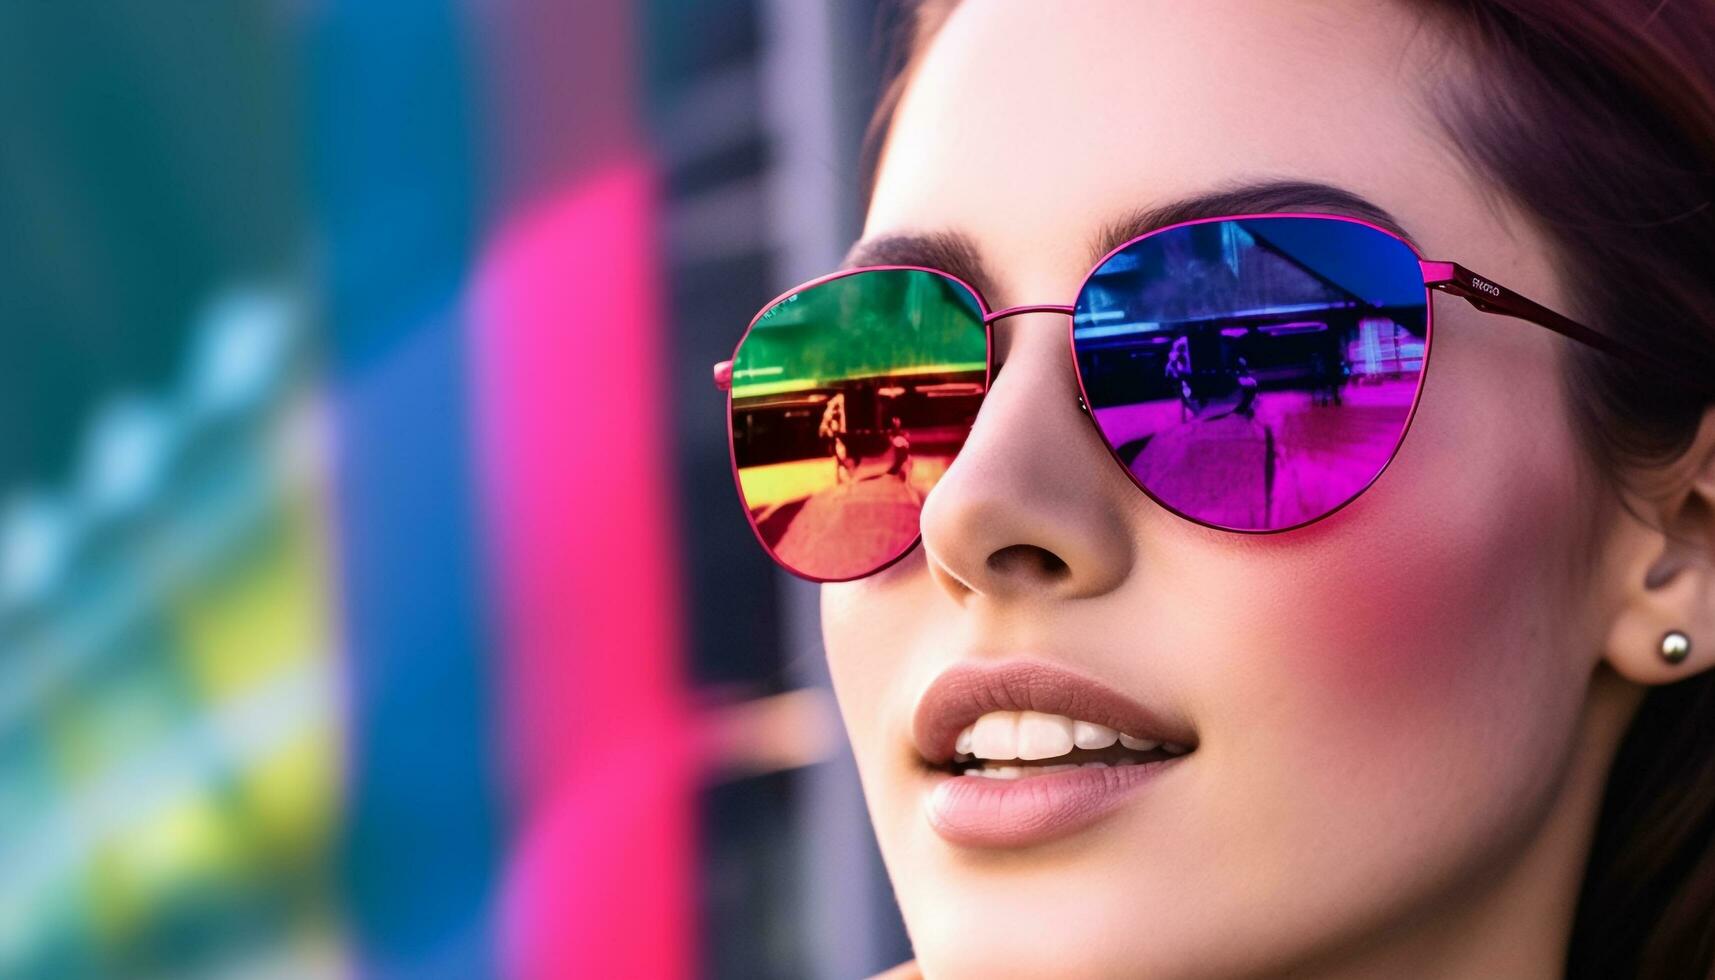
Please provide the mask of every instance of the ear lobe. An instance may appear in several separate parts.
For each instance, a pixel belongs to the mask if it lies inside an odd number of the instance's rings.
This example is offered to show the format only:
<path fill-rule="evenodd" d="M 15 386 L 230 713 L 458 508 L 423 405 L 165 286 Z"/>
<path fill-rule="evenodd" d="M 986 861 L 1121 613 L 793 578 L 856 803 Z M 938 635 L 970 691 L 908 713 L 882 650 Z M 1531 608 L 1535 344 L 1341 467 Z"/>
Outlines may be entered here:
<path fill-rule="evenodd" d="M 1647 511 L 1655 527 L 1637 526 L 1622 536 L 1641 558 L 1629 563 L 1620 607 L 1610 631 L 1604 658 L 1620 676 L 1641 684 L 1663 684 L 1695 675 L 1715 665 L 1715 409 L 1706 411 L 1692 447 L 1664 475 L 1668 489 Z M 1663 653 L 1664 638 L 1675 630 L 1690 638 L 1690 653 L 1677 662 Z"/>
<path fill-rule="evenodd" d="M 1619 675 L 1640 684 L 1656 685 L 1681 680 L 1715 666 L 1715 590 L 1715 568 L 1707 561 L 1677 567 L 1661 584 L 1639 584 L 1611 626 L 1605 659 Z M 1690 652 L 1677 662 L 1664 655 L 1664 639 L 1675 630 L 1690 638 Z"/>

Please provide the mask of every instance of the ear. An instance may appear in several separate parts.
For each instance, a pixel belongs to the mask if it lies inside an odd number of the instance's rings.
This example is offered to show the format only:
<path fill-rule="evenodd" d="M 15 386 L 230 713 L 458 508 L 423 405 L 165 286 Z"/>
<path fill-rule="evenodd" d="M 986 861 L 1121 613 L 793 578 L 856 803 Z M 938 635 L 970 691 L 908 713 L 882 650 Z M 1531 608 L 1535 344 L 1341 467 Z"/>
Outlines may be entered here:
<path fill-rule="evenodd" d="M 1715 666 L 1715 408 L 1706 409 L 1692 446 L 1674 463 L 1646 477 L 1651 489 L 1630 498 L 1641 522 L 1626 514 L 1624 527 L 1613 542 L 1621 549 L 1622 580 L 1619 608 L 1610 630 L 1603 658 L 1624 678 L 1643 684 L 1663 684 L 1688 677 Z M 1680 631 L 1690 638 L 1690 654 L 1676 664 L 1662 656 L 1662 640 L 1669 631 Z"/>

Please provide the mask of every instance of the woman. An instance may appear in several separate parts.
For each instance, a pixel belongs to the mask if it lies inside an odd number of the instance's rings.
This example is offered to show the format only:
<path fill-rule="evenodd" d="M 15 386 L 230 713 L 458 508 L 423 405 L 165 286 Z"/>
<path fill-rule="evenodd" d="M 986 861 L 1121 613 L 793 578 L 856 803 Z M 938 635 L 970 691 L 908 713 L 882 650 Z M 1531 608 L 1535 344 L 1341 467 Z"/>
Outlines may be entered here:
<path fill-rule="evenodd" d="M 900 15 L 901 50 L 873 128 L 873 191 L 853 265 L 930 267 L 991 334 L 988 384 L 957 453 L 923 501 L 916 538 L 889 561 L 793 570 L 820 579 L 826 652 L 872 820 L 916 956 L 896 977 L 1687 977 L 1715 975 L 1715 410 L 1715 14 L 1705 2 L 1276 3 L 986 0 L 914 4 Z M 1261 453 L 1179 420 L 1177 393 L 1124 393 L 1103 366 L 1191 333 L 1269 358 L 1268 429 L 1271 495 L 1234 518 L 1191 492 L 1240 495 L 1211 471 L 1173 480 L 1215 455 L 1245 476 Z M 1221 323 L 1197 326 L 1186 255 L 1211 245 L 1187 231 L 1162 231 L 1092 264 L 1090 246 L 1138 214 L 1216 221 L 1229 261 L 1196 266 L 1237 291 L 1268 274 L 1318 298 L 1310 315 L 1225 307 Z M 1404 300 L 1380 302 L 1287 239 L 1331 216 L 1380 251 L 1412 245 L 1433 299 L 1433 343 Z M 1351 422 L 1304 435 L 1292 338 L 1334 332 L 1354 365 L 1341 403 L 1314 411 Z M 1386 430 L 1388 451 L 1355 476 L 1329 463 L 1314 479 L 1345 483 L 1325 497 L 1298 466 L 1328 450 L 1367 453 L 1370 428 Z M 1301 214 L 1300 225 L 1221 216 Z M 1389 386 L 1410 383 L 1409 418 Z"/>

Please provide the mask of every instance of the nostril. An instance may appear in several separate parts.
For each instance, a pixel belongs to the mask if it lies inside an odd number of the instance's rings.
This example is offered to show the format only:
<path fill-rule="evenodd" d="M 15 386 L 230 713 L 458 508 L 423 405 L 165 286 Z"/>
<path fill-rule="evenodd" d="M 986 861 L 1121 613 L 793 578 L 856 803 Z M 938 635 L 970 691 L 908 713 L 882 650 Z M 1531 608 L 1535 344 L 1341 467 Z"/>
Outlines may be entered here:
<path fill-rule="evenodd" d="M 1047 578 L 1062 578 L 1068 573 L 1068 567 L 1065 561 L 1051 551 L 1035 545 L 1017 544 L 1001 548 L 991 553 L 986 561 L 990 570 L 1000 573 L 1013 571 L 1031 573 Z"/>

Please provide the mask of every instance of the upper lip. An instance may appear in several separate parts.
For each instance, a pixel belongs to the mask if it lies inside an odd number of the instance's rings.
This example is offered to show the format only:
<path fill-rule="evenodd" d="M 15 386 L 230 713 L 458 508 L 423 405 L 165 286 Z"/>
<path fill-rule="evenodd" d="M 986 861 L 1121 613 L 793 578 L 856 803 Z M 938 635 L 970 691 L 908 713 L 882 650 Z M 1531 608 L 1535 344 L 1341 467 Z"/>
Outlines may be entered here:
<path fill-rule="evenodd" d="M 1027 710 L 1057 714 L 1110 727 L 1136 738 L 1173 742 L 1190 747 L 1195 744 L 1195 733 L 1186 722 L 1144 704 L 1096 680 L 1051 663 L 1037 660 L 1015 660 L 997 663 L 964 662 L 949 668 L 939 674 L 919 700 L 913 719 L 913 739 L 921 756 L 931 765 L 943 765 L 951 761 L 959 732 L 988 712 L 1002 710 Z"/>

